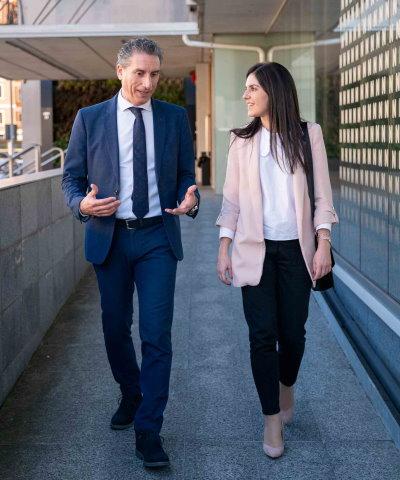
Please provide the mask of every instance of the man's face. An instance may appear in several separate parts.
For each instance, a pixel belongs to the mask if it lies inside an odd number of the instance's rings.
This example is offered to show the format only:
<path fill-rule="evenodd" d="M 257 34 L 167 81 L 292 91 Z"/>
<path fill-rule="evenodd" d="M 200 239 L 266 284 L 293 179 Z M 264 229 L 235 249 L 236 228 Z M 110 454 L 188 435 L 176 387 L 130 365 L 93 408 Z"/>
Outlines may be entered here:
<path fill-rule="evenodd" d="M 146 103 L 151 97 L 157 86 L 160 74 L 160 61 L 157 55 L 149 55 L 145 53 L 134 53 L 130 58 L 129 62 L 125 66 L 117 65 L 117 73 L 118 77 L 121 81 L 123 97 L 133 104 L 138 106 Z"/>

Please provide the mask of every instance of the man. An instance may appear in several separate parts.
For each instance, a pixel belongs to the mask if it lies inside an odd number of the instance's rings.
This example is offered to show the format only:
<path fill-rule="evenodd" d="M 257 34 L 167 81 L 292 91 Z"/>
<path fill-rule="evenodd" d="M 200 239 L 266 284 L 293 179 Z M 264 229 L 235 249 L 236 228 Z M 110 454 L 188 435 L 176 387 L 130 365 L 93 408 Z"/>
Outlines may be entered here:
<path fill-rule="evenodd" d="M 185 214 L 196 217 L 200 198 L 195 185 L 193 144 L 187 118 L 183 108 L 151 98 L 159 79 L 162 53 L 158 45 L 150 39 L 139 38 L 125 43 L 119 52 L 116 69 L 122 88 L 114 98 L 79 111 L 74 122 L 67 154 L 62 184 L 67 203 L 79 220 L 86 222 L 85 252 L 87 260 L 93 264 L 97 277 L 101 298 L 103 329 L 107 354 L 114 378 L 119 383 L 122 394 L 121 402 L 111 421 L 111 429 L 124 429 L 134 423 L 136 436 L 136 454 L 147 467 L 161 467 L 169 465 L 169 459 L 163 448 L 159 437 L 168 396 L 172 354 L 171 345 L 171 329 L 177 260 L 182 260 L 183 256 L 178 215 Z M 139 370 L 131 337 L 134 286 L 138 291 L 139 307 L 139 328 L 142 351 L 142 362 Z"/>

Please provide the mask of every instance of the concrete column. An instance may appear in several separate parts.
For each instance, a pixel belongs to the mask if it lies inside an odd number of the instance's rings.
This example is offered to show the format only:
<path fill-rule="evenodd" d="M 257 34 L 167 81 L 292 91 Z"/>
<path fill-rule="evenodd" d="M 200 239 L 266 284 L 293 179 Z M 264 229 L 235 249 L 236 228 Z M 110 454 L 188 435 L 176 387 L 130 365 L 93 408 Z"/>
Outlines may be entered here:
<path fill-rule="evenodd" d="M 40 144 L 43 152 L 53 146 L 53 111 L 52 88 L 52 81 L 44 81 L 30 80 L 23 83 L 21 92 L 22 96 L 22 115 L 23 137 L 23 149 L 33 144 Z M 26 158 L 32 158 L 31 155 Z"/>
<path fill-rule="evenodd" d="M 196 130 L 197 134 L 196 139 L 196 155 L 197 159 L 201 156 L 202 152 L 206 152 L 207 155 L 211 155 L 212 146 L 211 135 L 211 82 L 210 63 L 200 63 L 196 65 Z M 196 176 L 200 181 L 201 177 L 201 171 L 196 165 Z M 213 184 L 213 180 L 211 177 L 211 184 Z M 214 162 L 212 158 L 210 162 Z"/>

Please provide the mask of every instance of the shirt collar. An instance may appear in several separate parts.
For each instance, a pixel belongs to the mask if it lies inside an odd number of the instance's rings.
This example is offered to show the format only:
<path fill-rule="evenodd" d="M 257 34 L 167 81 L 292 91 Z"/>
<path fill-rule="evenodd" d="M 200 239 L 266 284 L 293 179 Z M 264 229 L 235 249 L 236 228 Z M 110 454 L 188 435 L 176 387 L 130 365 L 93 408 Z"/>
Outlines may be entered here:
<path fill-rule="evenodd" d="M 118 107 L 121 111 L 125 111 L 131 107 L 135 107 L 137 106 L 131 103 L 122 96 L 122 88 L 119 92 L 118 97 Z M 146 102 L 146 103 L 139 106 L 138 107 L 150 112 L 152 111 L 151 100 L 151 99 Z"/>

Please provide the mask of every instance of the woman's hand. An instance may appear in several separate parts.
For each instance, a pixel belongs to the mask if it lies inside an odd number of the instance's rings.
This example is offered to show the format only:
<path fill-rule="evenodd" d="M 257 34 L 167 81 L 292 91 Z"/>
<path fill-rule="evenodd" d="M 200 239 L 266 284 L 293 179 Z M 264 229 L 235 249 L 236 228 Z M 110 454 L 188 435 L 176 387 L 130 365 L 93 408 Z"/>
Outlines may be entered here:
<path fill-rule="evenodd" d="M 231 242 L 231 239 L 224 237 L 220 239 L 220 245 L 217 263 L 217 268 L 218 276 L 221 281 L 222 282 L 227 285 L 231 285 L 231 283 L 233 276 L 231 259 L 229 255 L 229 246 Z"/>
<path fill-rule="evenodd" d="M 331 260 L 331 247 L 329 241 L 324 239 L 319 239 L 318 247 L 313 259 L 313 280 L 315 281 L 324 276 L 331 271 L 332 267 Z"/>

